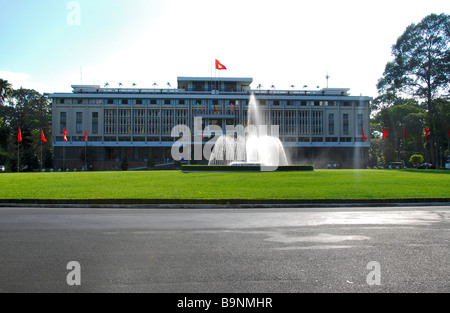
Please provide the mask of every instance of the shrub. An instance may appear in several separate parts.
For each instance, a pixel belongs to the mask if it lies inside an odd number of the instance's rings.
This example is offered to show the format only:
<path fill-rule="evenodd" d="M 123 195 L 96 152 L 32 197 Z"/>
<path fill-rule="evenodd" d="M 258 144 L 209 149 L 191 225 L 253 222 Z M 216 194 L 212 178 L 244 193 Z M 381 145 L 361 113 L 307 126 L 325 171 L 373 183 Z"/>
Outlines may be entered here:
<path fill-rule="evenodd" d="M 422 155 L 418 154 L 415 154 L 411 156 L 409 162 L 413 164 L 414 166 L 418 166 L 419 164 L 423 163 L 424 159 Z"/>
<path fill-rule="evenodd" d="M 125 171 L 128 170 L 128 162 L 126 157 L 125 156 L 122 160 L 121 167 L 121 169 Z"/>
<path fill-rule="evenodd" d="M 216 165 L 183 165 L 182 168 L 183 171 L 197 171 L 220 172 L 257 172 L 261 171 L 261 166 L 238 166 Z M 314 166 L 310 165 L 292 165 L 288 166 L 279 166 L 276 170 L 277 172 L 294 171 L 314 171 Z"/>

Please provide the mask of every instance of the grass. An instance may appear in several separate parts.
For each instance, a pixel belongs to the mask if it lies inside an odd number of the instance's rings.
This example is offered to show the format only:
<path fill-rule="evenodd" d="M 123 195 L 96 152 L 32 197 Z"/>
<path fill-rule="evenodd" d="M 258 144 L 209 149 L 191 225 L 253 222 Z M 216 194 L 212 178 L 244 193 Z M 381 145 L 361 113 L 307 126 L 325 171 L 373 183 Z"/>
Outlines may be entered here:
<path fill-rule="evenodd" d="M 242 199 L 275 200 L 289 199 L 298 200 L 357 199 L 385 199 L 450 198 L 450 171 L 440 170 L 317 170 L 313 172 L 281 172 L 247 173 L 184 173 L 177 171 L 95 172 L 15 173 L 0 173 L 0 200 L 38 199 L 66 200 L 73 199 L 220 199 Z"/>

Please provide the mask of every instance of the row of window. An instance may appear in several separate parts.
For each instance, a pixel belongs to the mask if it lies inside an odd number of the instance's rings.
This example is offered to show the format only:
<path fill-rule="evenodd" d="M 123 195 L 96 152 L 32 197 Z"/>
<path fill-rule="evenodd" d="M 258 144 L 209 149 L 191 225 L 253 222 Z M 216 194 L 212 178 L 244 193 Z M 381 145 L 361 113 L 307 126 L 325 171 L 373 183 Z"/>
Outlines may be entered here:
<path fill-rule="evenodd" d="M 76 133 L 78 134 L 82 134 L 83 132 L 83 112 L 76 112 Z M 92 112 L 92 126 L 91 130 L 93 134 L 97 134 L 98 132 L 98 127 L 99 117 L 98 112 Z M 67 112 L 60 112 L 60 133 L 62 133 L 63 129 L 67 129 Z"/>
<path fill-rule="evenodd" d="M 60 98 L 56 100 L 58 104 L 104 104 L 111 105 L 115 104 L 124 105 L 146 105 L 144 104 L 153 105 L 188 105 L 190 100 L 184 99 L 68 99 Z M 258 100 L 260 106 L 325 106 L 334 107 L 338 106 L 347 107 L 368 107 L 368 101 L 318 101 L 296 100 Z M 228 106 L 241 104 L 245 107 L 249 102 L 246 100 L 223 100 L 219 99 L 215 100 L 195 99 L 191 101 L 191 105 L 220 105 L 224 104 Z"/>
<path fill-rule="evenodd" d="M 187 110 L 177 110 L 176 117 L 173 110 L 149 110 L 146 118 L 145 110 L 141 109 L 133 110 L 133 117 L 130 109 L 104 109 L 104 133 L 107 134 L 135 134 L 145 134 L 145 129 L 146 119 L 147 117 L 147 134 L 157 134 L 160 132 L 164 134 L 170 133 L 174 125 L 188 125 L 188 114 Z M 283 116 L 283 111 L 261 111 L 261 122 L 267 125 L 281 125 L 281 130 L 284 135 L 294 135 L 298 132 L 299 135 L 307 135 L 311 132 L 312 135 L 324 135 L 323 115 L 323 111 L 312 111 L 310 116 L 310 111 L 300 111 L 298 117 L 292 109 Z M 335 135 L 335 113 L 328 113 L 328 135 Z M 76 125 L 75 129 L 77 134 L 83 133 L 83 112 L 76 112 Z M 98 134 L 99 118 L 98 112 L 92 112 L 92 125 L 91 130 L 92 134 Z M 349 114 L 342 114 L 342 129 L 343 135 L 349 135 Z M 62 133 L 64 128 L 67 128 L 67 112 L 60 112 L 60 132 Z M 357 114 L 357 133 L 362 135 L 363 127 L 363 114 Z M 247 118 L 247 111 L 244 117 Z"/>

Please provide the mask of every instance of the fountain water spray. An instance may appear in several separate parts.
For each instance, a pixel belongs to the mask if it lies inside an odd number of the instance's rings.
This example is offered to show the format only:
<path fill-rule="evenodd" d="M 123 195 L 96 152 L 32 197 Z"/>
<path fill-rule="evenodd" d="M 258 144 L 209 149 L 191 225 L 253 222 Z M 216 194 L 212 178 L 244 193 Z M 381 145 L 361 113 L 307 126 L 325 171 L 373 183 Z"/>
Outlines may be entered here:
<path fill-rule="evenodd" d="M 237 137 L 233 134 L 226 134 L 219 137 L 216 142 L 209 161 L 209 165 L 258 165 L 271 167 L 275 167 L 289 164 L 287 160 L 283 145 L 278 136 L 278 127 L 271 126 L 269 135 L 269 126 L 261 124 L 261 113 L 255 96 L 251 93 L 248 109 L 247 125 L 241 134 L 238 130 Z"/>

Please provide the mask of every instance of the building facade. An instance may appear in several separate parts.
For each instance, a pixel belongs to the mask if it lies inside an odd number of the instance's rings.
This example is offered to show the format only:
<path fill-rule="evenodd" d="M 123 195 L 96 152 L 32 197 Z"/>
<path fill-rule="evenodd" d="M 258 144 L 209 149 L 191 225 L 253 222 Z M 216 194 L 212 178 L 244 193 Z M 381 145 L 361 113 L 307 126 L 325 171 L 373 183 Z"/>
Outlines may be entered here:
<path fill-rule="evenodd" d="M 331 164 L 344 168 L 356 168 L 365 167 L 368 161 L 370 114 L 370 102 L 373 98 L 362 96 L 350 96 L 347 88 L 325 88 L 317 91 L 299 90 L 271 90 L 251 89 L 252 78 L 226 78 L 178 77 L 178 87 L 173 89 L 144 88 L 102 88 L 97 85 L 72 85 L 73 93 L 52 93 L 53 142 L 55 154 L 55 167 L 60 168 L 81 168 L 84 164 L 84 150 L 87 146 L 90 164 L 94 170 L 112 170 L 120 167 L 121 161 L 126 158 L 130 168 L 144 167 L 151 163 L 164 163 L 171 159 L 171 146 L 180 138 L 170 136 L 175 125 L 185 125 L 194 131 L 194 118 L 202 118 L 202 130 L 211 125 L 219 125 L 224 131 L 227 125 L 246 125 L 250 93 L 254 94 L 258 102 L 263 121 L 268 125 L 279 125 L 279 137 L 284 146 L 291 164 L 313 164 L 318 168 L 326 167 Z M 203 132 L 203 145 L 211 139 L 210 134 Z M 65 128 L 67 141 L 62 137 Z M 87 142 L 85 142 L 85 130 L 87 134 Z M 365 141 L 363 133 L 367 134 Z"/>

